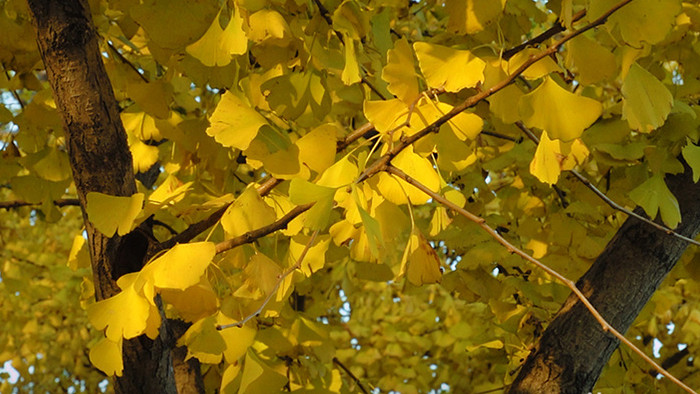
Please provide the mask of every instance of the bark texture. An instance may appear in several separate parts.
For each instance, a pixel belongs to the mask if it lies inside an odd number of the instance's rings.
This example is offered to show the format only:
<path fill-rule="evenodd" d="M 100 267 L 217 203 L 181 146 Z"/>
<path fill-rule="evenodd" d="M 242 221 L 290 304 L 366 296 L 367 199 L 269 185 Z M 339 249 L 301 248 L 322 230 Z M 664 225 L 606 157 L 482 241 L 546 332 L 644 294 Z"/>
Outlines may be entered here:
<path fill-rule="evenodd" d="M 678 261 L 688 244 L 684 241 L 666 234 L 634 219 L 627 219 L 592 266 L 578 281 L 577 285 L 606 320 L 622 334 L 626 331 L 662 281 Z M 591 391 L 608 359 L 619 344 L 618 340 L 610 334 L 603 331 L 600 325 L 574 295 L 570 295 L 545 332 L 536 347 L 528 357 L 516 379 L 509 389 L 509 393 L 586 393 Z M 676 232 L 694 239 L 700 229 L 700 184 L 693 183 L 690 169 L 686 167 L 685 173 L 667 177 L 668 186 L 679 201 L 683 219 Z"/>
<path fill-rule="evenodd" d="M 87 0 L 27 0 L 37 34 L 37 42 L 63 123 L 72 171 L 87 233 L 97 300 L 111 297 L 119 291 L 116 280 L 122 274 L 140 269 L 151 241 L 148 228 L 142 228 L 124 237 L 115 236 L 109 237 L 97 231 L 86 218 L 86 197 L 89 192 L 98 192 L 118 196 L 129 196 L 136 192 L 133 164 L 124 129 L 119 116 L 119 108 L 103 64 Z M 115 391 L 119 393 L 175 393 L 175 381 L 170 350 L 175 343 L 163 318 L 160 335 L 155 341 L 143 336 L 123 342 L 124 369 L 122 377 L 115 379 Z"/>

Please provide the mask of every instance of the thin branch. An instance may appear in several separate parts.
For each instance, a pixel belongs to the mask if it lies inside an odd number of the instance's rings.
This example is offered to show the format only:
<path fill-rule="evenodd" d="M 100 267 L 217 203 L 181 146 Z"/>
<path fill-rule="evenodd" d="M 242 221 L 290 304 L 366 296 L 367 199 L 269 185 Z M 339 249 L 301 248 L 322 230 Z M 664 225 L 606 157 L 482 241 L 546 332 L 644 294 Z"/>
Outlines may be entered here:
<path fill-rule="evenodd" d="M 238 322 L 234 323 L 216 326 L 216 330 L 221 330 L 234 327 L 241 327 L 246 323 L 260 314 L 271 300 L 272 298 L 277 292 L 283 281 L 294 271 L 301 268 L 301 265 L 305 257 L 315 240 L 320 230 L 316 230 L 312 235 L 302 251 L 296 263 L 278 276 L 276 284 L 266 297 L 258 309 Z M 314 204 L 309 204 L 309 207 Z M 218 245 L 217 246 L 217 252 L 218 250 Z"/>
<path fill-rule="evenodd" d="M 375 128 L 372 124 L 368 122 L 355 130 L 349 134 L 343 139 L 338 141 L 337 144 L 336 151 L 339 152 L 343 150 L 348 146 L 358 139 L 372 134 L 376 132 Z"/>
<path fill-rule="evenodd" d="M 177 235 L 178 234 L 176 230 L 166 223 L 159 220 L 153 219 L 152 221 L 153 225 L 156 225 L 164 228 L 173 235 Z"/>
<path fill-rule="evenodd" d="M 182 232 L 167 240 L 162 242 L 158 246 L 157 250 L 167 250 L 180 243 L 187 243 L 199 235 L 218 222 L 228 208 L 233 203 L 227 203 L 208 217 L 198 222 L 192 224 Z"/>
<path fill-rule="evenodd" d="M 668 369 L 674 366 L 684 359 L 684 358 L 690 354 L 688 346 L 683 349 L 678 351 L 664 360 L 661 364 L 662 368 Z M 656 378 L 658 375 L 658 373 L 654 371 L 649 371 L 649 374 Z"/>
<path fill-rule="evenodd" d="M 565 30 L 567 28 L 559 21 L 547 30 L 535 37 L 514 47 L 503 52 L 502 57 L 507 60 L 522 50 L 530 46 L 534 46 L 539 44 L 559 33 Z M 578 21 L 586 15 L 586 10 L 581 10 L 572 16 L 572 23 Z"/>
<path fill-rule="evenodd" d="M 489 234 L 493 238 L 510 252 L 515 254 L 534 265 L 558 280 L 571 290 L 584 305 L 599 323 L 604 331 L 609 332 L 629 347 L 656 370 L 677 385 L 689 393 L 697 393 L 689 387 L 669 373 L 608 323 L 580 290 L 576 287 L 575 283 L 553 269 L 516 247 L 504 238 L 487 224 L 484 218 L 478 216 L 453 203 L 441 195 L 431 190 L 426 186 L 411 177 L 399 169 L 389 164 L 386 168 L 387 172 L 394 175 L 419 189 L 444 206 L 447 207 L 476 224 Z"/>
<path fill-rule="evenodd" d="M 8 209 L 6 210 L 27 206 L 40 206 L 42 203 L 33 203 L 17 200 L 19 201 L 8 201 L 0 202 L 0 209 Z M 79 199 L 60 199 L 52 201 L 57 207 L 74 206 L 79 206 L 80 204 Z"/>
<path fill-rule="evenodd" d="M 22 100 L 17 91 L 13 89 L 9 89 L 11 93 L 20 106 L 21 109 L 24 110 L 25 106 Z M 6 79 L 9 81 L 11 78 L 7 69 L 3 63 L 3 68 Z"/>
<path fill-rule="evenodd" d="M 132 63 L 121 54 L 113 45 L 109 40 L 106 40 L 108 46 L 116 55 L 121 61 L 132 69 L 144 82 L 149 83 L 150 81 L 137 69 L 133 63 Z"/>
<path fill-rule="evenodd" d="M 244 244 L 251 243 L 258 239 L 276 231 L 284 228 L 295 218 L 312 207 L 315 203 L 309 203 L 300 206 L 296 206 L 281 218 L 274 222 L 266 226 L 253 230 L 234 238 L 220 242 L 216 246 L 216 253 L 218 254 Z"/>
<path fill-rule="evenodd" d="M 352 373 L 353 372 L 349 369 L 342 363 L 340 361 L 337 357 L 333 357 L 333 363 L 335 364 L 347 374 L 357 385 L 362 393 L 367 394 L 369 394 L 369 392 L 362 384 L 358 377 Z"/>
<path fill-rule="evenodd" d="M 522 140 L 522 138 L 517 138 L 513 137 L 503 134 L 497 132 L 491 131 L 482 130 L 480 133 L 482 135 L 487 135 L 493 137 L 510 141 L 517 143 L 520 143 Z"/>
<path fill-rule="evenodd" d="M 638 214 L 622 206 L 611 199 L 603 192 L 596 187 L 589 179 L 575 169 L 569 170 L 568 171 L 609 206 L 618 211 L 626 214 L 644 223 L 649 225 L 658 230 L 694 245 L 700 246 L 700 242 L 680 234 L 666 226 L 653 221 Z M 515 125 L 522 130 L 535 144 L 539 144 L 539 138 L 526 126 L 518 120 Z"/>
<path fill-rule="evenodd" d="M 452 108 L 452 110 L 418 132 L 408 137 L 403 137 L 397 145 L 366 168 L 356 181 L 356 183 L 361 182 L 384 169 L 392 159 L 408 146 L 412 144 L 430 133 L 437 132 L 442 125 L 463 111 L 473 106 L 509 85 L 525 70 L 538 61 L 557 52 L 561 45 L 583 33 L 605 22 L 609 16 L 632 0 L 623 0 L 610 9 L 598 18 L 580 29 L 573 31 L 554 43 L 545 50 L 533 55 L 510 75 L 487 90 L 478 93 L 468 98 L 464 102 Z"/>

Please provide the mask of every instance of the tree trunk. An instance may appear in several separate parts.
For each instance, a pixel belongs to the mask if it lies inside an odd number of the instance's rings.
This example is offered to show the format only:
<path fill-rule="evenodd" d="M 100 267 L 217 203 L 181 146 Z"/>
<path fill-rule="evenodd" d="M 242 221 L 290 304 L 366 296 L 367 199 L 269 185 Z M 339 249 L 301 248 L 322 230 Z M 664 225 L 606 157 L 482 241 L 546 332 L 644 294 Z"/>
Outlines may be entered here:
<path fill-rule="evenodd" d="M 63 123 L 73 176 L 82 211 L 87 234 L 97 300 L 108 298 L 120 292 L 115 280 L 122 274 L 140 269 L 152 238 L 148 237 L 149 228 L 138 229 L 124 237 L 115 236 L 109 237 L 96 230 L 86 217 L 86 195 L 92 191 L 118 196 L 129 196 L 136 192 L 133 164 L 124 129 L 119 114 L 119 108 L 103 64 L 87 0 L 27 0 L 37 34 L 37 42 Z M 164 318 L 160 335 L 155 341 L 143 336 L 124 342 L 123 350 L 124 368 L 123 376 L 115 379 L 115 391 L 123 393 L 176 393 L 171 351 L 175 341 L 167 330 L 167 323 Z"/>
<path fill-rule="evenodd" d="M 632 218 L 628 218 L 591 267 L 576 284 L 606 320 L 622 334 L 626 331 L 662 281 L 674 266 L 688 246 L 687 242 L 668 235 Z M 619 340 L 602 330 L 600 325 L 574 295 L 570 295 L 545 332 L 536 347 L 528 357 L 508 393 L 586 393 L 591 391 L 608 359 L 619 344 Z M 700 185 L 693 182 L 690 169 L 686 166 L 684 174 L 667 177 L 668 185 L 678 200 L 682 214 L 682 222 L 675 231 L 693 239 L 700 231 Z"/>

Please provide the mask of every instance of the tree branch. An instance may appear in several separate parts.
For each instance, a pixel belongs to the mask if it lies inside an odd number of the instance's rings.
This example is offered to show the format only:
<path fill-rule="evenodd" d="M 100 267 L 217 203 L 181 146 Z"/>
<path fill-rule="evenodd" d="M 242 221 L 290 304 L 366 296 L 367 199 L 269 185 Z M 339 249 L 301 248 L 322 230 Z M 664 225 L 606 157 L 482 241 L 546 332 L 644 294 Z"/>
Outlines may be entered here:
<path fill-rule="evenodd" d="M 302 251 L 297 262 L 291 267 L 278 276 L 277 281 L 273 289 L 267 295 L 263 302 L 258 309 L 238 322 L 234 323 L 216 326 L 217 331 L 233 327 L 241 327 L 250 320 L 259 315 L 271 300 L 272 298 L 277 292 L 280 286 L 287 276 L 296 270 L 301 268 L 302 263 L 311 246 L 314 242 L 320 230 L 316 230 L 312 235 Z M 308 205 L 307 209 L 314 204 L 306 204 Z M 217 246 L 217 254 L 218 252 L 218 245 Z"/>
<path fill-rule="evenodd" d="M 300 206 L 296 206 L 281 218 L 274 222 L 266 226 L 253 230 L 234 238 L 220 242 L 216 246 L 216 253 L 218 254 L 244 244 L 251 243 L 258 239 L 278 230 L 283 229 L 295 218 L 312 207 L 315 203 L 309 203 Z"/>
<path fill-rule="evenodd" d="M 695 391 L 673 376 L 637 347 L 607 322 L 582 292 L 578 288 L 575 283 L 553 269 L 526 253 L 509 242 L 487 224 L 484 218 L 478 216 L 453 203 L 439 194 L 431 190 L 426 186 L 411 177 L 399 169 L 391 165 L 386 165 L 386 172 L 394 175 L 419 189 L 444 206 L 452 210 L 476 224 L 489 234 L 493 238 L 510 252 L 515 254 L 534 265 L 558 280 L 571 290 L 600 324 L 603 330 L 612 334 L 619 340 L 624 343 L 657 371 L 677 385 L 689 393 L 695 393 Z"/>
<path fill-rule="evenodd" d="M 355 182 L 358 183 L 383 170 L 394 157 L 407 147 L 430 133 L 437 132 L 442 125 L 463 111 L 475 105 L 482 100 L 489 97 L 512 83 L 519 75 L 533 64 L 540 60 L 557 52 L 561 45 L 583 33 L 605 22 L 609 16 L 632 0 L 622 0 L 598 18 L 580 29 L 573 31 L 554 43 L 546 49 L 535 55 L 531 55 L 526 62 L 525 62 L 506 78 L 493 86 L 487 90 L 480 92 L 468 98 L 460 104 L 452 108 L 452 110 L 418 132 L 408 137 L 403 137 L 395 147 L 368 166 Z"/>
<path fill-rule="evenodd" d="M 16 201 L 8 201 L 0 202 L 0 209 L 8 209 L 6 210 L 27 206 L 40 206 L 42 203 L 32 203 L 24 201 L 18 200 Z M 80 201 L 76 198 L 72 198 L 70 199 L 60 199 L 52 201 L 55 205 L 59 207 L 72 206 L 80 206 Z"/>
<path fill-rule="evenodd" d="M 337 357 L 333 357 L 333 363 L 335 364 L 347 374 L 357 385 L 362 393 L 367 394 L 369 394 L 369 392 L 362 384 L 358 377 L 342 363 L 340 361 Z"/>
<path fill-rule="evenodd" d="M 506 61 L 522 50 L 530 46 L 534 46 L 539 44 L 559 33 L 565 30 L 567 28 L 558 21 L 557 23 L 544 32 L 533 38 L 517 46 L 503 52 L 502 56 Z M 586 15 L 586 10 L 581 10 L 572 16 L 572 23 L 578 21 Z"/>
<path fill-rule="evenodd" d="M 568 171 L 609 206 L 614 209 L 653 227 L 654 228 L 674 237 L 678 238 L 695 245 L 700 246 L 700 242 L 680 234 L 666 226 L 655 222 L 636 213 L 620 205 L 611 199 L 603 192 L 593 185 L 591 181 L 575 169 L 569 170 Z M 522 130 L 535 144 L 539 144 L 539 138 L 526 126 L 520 121 L 516 121 L 516 126 Z"/>

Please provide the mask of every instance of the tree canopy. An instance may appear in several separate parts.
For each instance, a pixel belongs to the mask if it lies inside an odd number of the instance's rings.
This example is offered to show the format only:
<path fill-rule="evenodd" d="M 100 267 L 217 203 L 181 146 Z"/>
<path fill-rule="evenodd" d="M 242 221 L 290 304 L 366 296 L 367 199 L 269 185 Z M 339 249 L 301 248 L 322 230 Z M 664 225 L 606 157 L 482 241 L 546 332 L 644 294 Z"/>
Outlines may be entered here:
<path fill-rule="evenodd" d="M 700 257 L 695 239 L 700 229 L 700 4 L 675 0 L 438 0 L 412 1 L 340 0 L 0 0 L 0 271 L 0 362 L 10 361 L 0 376 L 2 392 L 130 390 L 160 387 L 165 392 L 265 393 L 270 392 L 533 392 L 539 386 L 555 392 L 678 392 L 700 387 L 700 375 L 694 361 L 700 335 Z"/>

